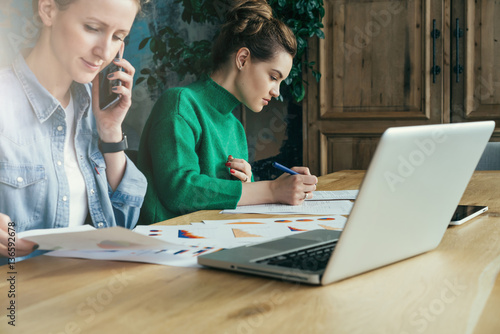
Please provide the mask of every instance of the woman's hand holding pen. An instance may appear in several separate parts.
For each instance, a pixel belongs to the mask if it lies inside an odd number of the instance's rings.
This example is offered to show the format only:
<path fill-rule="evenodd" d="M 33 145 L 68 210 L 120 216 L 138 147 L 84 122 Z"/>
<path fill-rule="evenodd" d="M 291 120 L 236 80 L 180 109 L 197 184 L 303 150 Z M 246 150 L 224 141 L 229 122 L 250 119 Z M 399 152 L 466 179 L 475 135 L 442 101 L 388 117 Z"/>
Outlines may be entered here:
<path fill-rule="evenodd" d="M 271 183 L 271 190 L 274 197 L 274 202 L 292 205 L 299 205 L 307 198 L 312 198 L 312 192 L 316 190 L 316 185 L 318 181 L 317 177 L 311 174 L 307 167 L 293 167 L 292 170 L 299 174 L 291 175 L 287 173 L 284 173 Z"/>
<path fill-rule="evenodd" d="M 225 166 L 230 168 L 230 170 L 229 170 L 231 174 L 232 175 L 240 180 L 245 183 L 247 182 L 251 182 L 252 174 L 251 167 L 249 163 L 243 159 L 236 159 L 231 155 L 229 155 L 226 163 Z"/>
<path fill-rule="evenodd" d="M 244 183 L 242 193 L 237 205 L 249 205 L 258 204 L 277 203 L 293 205 L 299 205 L 303 203 L 306 198 L 312 198 L 312 193 L 316 188 L 318 180 L 316 176 L 312 175 L 307 167 L 293 167 L 290 171 L 296 175 L 292 175 L 288 172 L 285 173 L 273 181 L 264 181 Z"/>
<path fill-rule="evenodd" d="M 32 242 L 20 239 L 17 239 L 14 233 L 15 229 L 15 226 L 8 226 L 13 224 L 10 219 L 7 215 L 0 213 L 0 257 L 9 257 L 9 258 L 13 256 L 17 257 L 24 256 L 29 254 L 37 248 L 37 244 Z M 15 254 L 12 253 L 12 251 L 15 247 Z"/>

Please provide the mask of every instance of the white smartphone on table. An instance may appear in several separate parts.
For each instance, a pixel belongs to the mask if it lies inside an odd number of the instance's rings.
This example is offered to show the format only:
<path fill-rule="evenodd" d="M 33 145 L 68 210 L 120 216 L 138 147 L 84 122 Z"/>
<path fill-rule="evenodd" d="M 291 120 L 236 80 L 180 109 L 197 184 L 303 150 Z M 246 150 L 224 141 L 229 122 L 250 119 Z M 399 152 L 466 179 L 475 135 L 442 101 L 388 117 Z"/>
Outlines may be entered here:
<path fill-rule="evenodd" d="M 451 221 L 449 225 L 460 225 L 466 222 L 484 212 L 488 210 L 488 206 L 482 206 L 462 205 L 458 205 L 456 210 L 453 215 Z"/>

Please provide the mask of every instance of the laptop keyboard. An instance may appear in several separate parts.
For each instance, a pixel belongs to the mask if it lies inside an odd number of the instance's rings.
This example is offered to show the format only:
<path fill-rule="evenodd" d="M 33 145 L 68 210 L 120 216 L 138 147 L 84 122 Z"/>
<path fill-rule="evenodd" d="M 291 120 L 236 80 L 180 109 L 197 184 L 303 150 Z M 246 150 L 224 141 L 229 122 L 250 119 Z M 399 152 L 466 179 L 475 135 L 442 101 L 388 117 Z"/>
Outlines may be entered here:
<path fill-rule="evenodd" d="M 324 270 L 333 251 L 338 241 L 336 240 L 329 243 L 284 254 L 256 261 L 257 263 L 291 268 L 310 271 Z"/>

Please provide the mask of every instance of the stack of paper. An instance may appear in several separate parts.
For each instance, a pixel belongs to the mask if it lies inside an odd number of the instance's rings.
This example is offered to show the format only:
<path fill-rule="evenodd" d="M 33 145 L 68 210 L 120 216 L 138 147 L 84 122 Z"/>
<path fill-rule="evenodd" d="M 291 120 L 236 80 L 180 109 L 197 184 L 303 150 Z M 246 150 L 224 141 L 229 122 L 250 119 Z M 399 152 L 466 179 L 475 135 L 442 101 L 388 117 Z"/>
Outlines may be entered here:
<path fill-rule="evenodd" d="M 139 226 L 134 230 L 139 233 L 163 240 L 168 243 L 189 246 L 224 248 L 230 248 L 253 243 L 262 242 L 300 232 L 319 229 L 342 230 L 347 219 L 344 216 L 336 215 L 335 216 L 299 217 L 279 219 L 275 218 L 257 219 L 213 220 L 205 220 L 201 223 L 192 223 L 191 225 L 161 226 L 157 225 L 153 226 Z"/>
<path fill-rule="evenodd" d="M 70 228 L 35 230 L 19 233 L 17 237 L 36 242 L 41 250 L 54 250 L 46 255 L 53 256 L 152 263 L 167 265 L 197 267 L 197 256 L 222 249 L 262 242 L 296 233 L 317 229 L 342 230 L 347 219 L 343 214 L 348 214 L 352 207 L 352 202 L 348 200 L 357 197 L 357 191 L 335 191 L 333 192 L 315 192 L 312 200 L 305 201 L 301 206 L 279 205 L 245 206 L 232 210 L 223 210 L 241 213 L 296 213 L 323 215 L 288 218 L 245 219 L 225 220 L 206 220 L 202 222 L 175 226 L 161 225 L 139 226 L 133 231 L 119 227 L 96 229 L 88 225 Z"/>
<path fill-rule="evenodd" d="M 88 224 L 82 226 L 52 229 L 40 229 L 21 232 L 16 237 L 37 243 L 40 250 L 110 250 L 133 249 L 155 249 L 165 247 L 173 247 L 174 245 L 160 239 L 150 238 L 121 227 L 114 227 L 102 229 L 96 229 Z"/>
<path fill-rule="evenodd" d="M 306 199 L 306 201 L 317 200 L 325 201 L 326 200 L 354 200 L 356 199 L 359 192 L 359 190 L 343 190 L 339 191 L 314 191 L 313 193 L 313 197 L 311 198 Z"/>
<path fill-rule="evenodd" d="M 313 192 L 313 197 L 304 201 L 301 205 L 270 204 L 254 205 L 239 206 L 235 209 L 230 209 L 222 210 L 221 213 L 227 214 L 246 213 L 269 214 L 300 214 L 323 215 L 348 215 L 352 209 L 354 203 L 349 200 L 355 199 L 358 193 L 358 190 L 345 190 L 343 191 L 317 191 Z"/>
<path fill-rule="evenodd" d="M 41 249 L 55 250 L 46 254 L 50 256 L 82 258 L 100 260 L 110 260 L 139 262 L 188 267 L 197 267 L 197 256 L 219 250 L 223 248 L 230 248 L 255 243 L 262 242 L 296 233 L 317 229 L 341 230 L 345 226 L 346 216 L 324 216 L 318 217 L 306 216 L 308 217 L 253 219 L 221 220 L 209 220 L 189 225 L 163 226 L 159 225 L 139 226 L 133 231 L 118 227 L 103 229 L 95 229 L 89 225 L 75 228 L 36 230 L 19 233 L 18 237 L 38 243 Z"/>

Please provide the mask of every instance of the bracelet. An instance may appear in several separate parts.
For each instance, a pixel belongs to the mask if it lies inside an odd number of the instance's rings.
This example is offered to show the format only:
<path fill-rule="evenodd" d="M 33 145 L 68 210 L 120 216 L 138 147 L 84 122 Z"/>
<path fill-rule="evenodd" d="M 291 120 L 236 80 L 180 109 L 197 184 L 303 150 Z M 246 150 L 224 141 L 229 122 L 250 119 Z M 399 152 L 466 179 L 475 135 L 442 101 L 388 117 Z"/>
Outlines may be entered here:
<path fill-rule="evenodd" d="M 128 147 L 127 138 L 125 134 L 123 134 L 123 137 L 121 141 L 116 143 L 108 143 L 104 142 L 99 138 L 98 146 L 101 153 L 114 153 L 126 150 Z"/>

